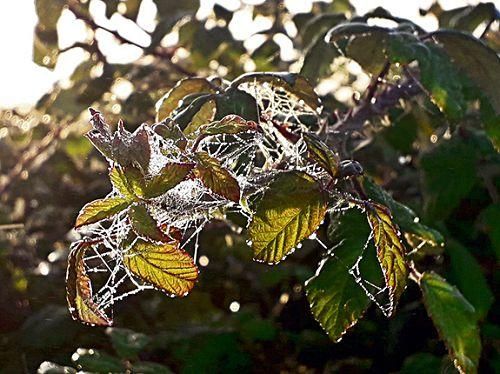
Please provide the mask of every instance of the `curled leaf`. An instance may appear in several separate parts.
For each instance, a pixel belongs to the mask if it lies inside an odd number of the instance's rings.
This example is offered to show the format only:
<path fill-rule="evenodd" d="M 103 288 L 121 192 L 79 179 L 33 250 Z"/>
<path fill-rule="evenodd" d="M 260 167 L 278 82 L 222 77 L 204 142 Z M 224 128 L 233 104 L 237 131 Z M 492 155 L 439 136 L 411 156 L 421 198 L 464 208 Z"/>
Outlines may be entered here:
<path fill-rule="evenodd" d="M 66 278 L 67 300 L 69 310 L 73 319 L 78 320 L 86 324 L 102 326 L 111 326 L 112 320 L 92 301 L 92 288 L 90 279 L 85 270 L 84 259 L 85 253 L 89 245 L 84 242 L 79 242 L 72 248 L 68 257 L 68 264 Z"/>

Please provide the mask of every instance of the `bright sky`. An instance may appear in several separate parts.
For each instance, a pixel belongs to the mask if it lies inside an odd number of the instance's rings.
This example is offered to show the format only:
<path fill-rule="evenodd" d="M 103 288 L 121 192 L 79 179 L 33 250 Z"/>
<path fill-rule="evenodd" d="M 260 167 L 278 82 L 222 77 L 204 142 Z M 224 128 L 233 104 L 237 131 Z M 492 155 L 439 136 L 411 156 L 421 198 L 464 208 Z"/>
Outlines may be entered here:
<path fill-rule="evenodd" d="M 2 52 L 0 63 L 0 108 L 7 108 L 15 106 L 32 104 L 57 81 L 67 78 L 82 59 L 85 52 L 79 50 L 73 50 L 61 55 L 55 70 L 51 71 L 32 63 L 32 54 L 33 30 L 37 20 L 35 12 L 34 0 L 1 0 L 0 5 L 0 45 Z M 414 19 L 424 27 L 430 30 L 437 26 L 433 19 L 418 17 L 418 8 L 428 8 L 433 0 L 351 0 L 360 15 L 380 5 L 381 5 L 397 16 Z M 114 15 L 110 21 L 104 18 L 104 4 L 99 0 L 91 0 L 91 11 L 97 18 L 98 23 L 121 31 L 124 36 L 144 45 L 148 44 L 149 36 L 119 15 Z M 112 62 L 130 62 L 140 57 L 140 50 L 132 46 L 118 45 L 108 33 L 103 32 L 97 36 L 104 52 Z M 86 34 L 83 22 L 77 22 L 70 12 L 65 11 L 58 24 L 59 29 L 60 47 L 64 48 L 79 40 L 85 40 Z M 250 27 L 241 27 L 242 23 L 251 23 L 251 16 L 248 10 L 236 14 L 231 28 L 237 38 L 246 40 L 249 31 L 256 28 Z M 152 0 L 143 0 L 138 22 L 146 29 L 150 29 L 155 15 L 155 7 Z M 294 12 L 303 12 L 310 10 L 310 2 L 306 0 L 285 0 L 286 5 Z M 445 9 L 479 2 L 475 0 L 439 0 Z M 220 0 L 219 3 L 234 11 L 238 6 L 239 0 Z M 201 0 L 202 6 L 199 15 L 205 14 L 215 0 Z M 246 3 L 259 3 L 263 0 L 246 0 Z M 500 0 L 494 0 L 499 8 Z"/>

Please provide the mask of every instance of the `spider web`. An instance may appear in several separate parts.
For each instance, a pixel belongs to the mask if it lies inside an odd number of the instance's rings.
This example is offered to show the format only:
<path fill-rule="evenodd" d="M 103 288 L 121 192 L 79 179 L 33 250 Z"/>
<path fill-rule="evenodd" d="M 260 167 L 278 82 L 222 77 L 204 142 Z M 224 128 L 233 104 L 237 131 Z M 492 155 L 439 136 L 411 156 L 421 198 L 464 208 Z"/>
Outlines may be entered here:
<path fill-rule="evenodd" d="M 249 131 L 237 134 L 224 134 L 205 137 L 198 145 L 198 151 L 204 151 L 219 161 L 237 180 L 245 198 L 238 205 L 212 192 L 198 179 L 187 179 L 162 195 L 148 202 L 148 212 L 167 233 L 174 229 L 182 235 L 181 248 L 191 252 L 196 264 L 199 253 L 199 234 L 212 218 L 223 218 L 227 212 L 237 212 L 246 217 L 248 226 L 252 213 L 249 206 L 264 193 L 266 182 L 271 180 L 277 169 L 303 171 L 321 181 L 329 177 L 326 172 L 308 159 L 306 144 L 300 136 L 296 142 L 290 142 L 278 128 L 283 125 L 289 133 L 296 134 L 310 130 L 304 119 L 318 118 L 318 113 L 296 97 L 281 88 L 268 83 L 246 82 L 239 87 L 254 97 L 260 114 L 259 132 Z M 125 210 L 112 218 L 79 230 L 85 240 L 92 242 L 84 258 L 86 272 L 92 279 L 92 301 L 101 309 L 111 315 L 113 304 L 141 291 L 156 288 L 133 275 L 123 263 L 123 259 L 139 238 L 129 241 L 131 230 Z M 156 176 L 164 166 L 170 163 L 192 163 L 196 161 L 194 153 L 181 151 L 172 139 L 166 139 L 157 134 L 149 127 L 144 127 L 148 133 L 151 155 L 147 176 Z M 390 313 L 386 304 L 380 301 L 380 295 L 385 294 L 388 288 L 382 288 L 361 277 L 360 264 L 370 239 L 369 237 L 361 254 L 353 266 L 346 269 L 374 303 L 386 314 Z M 313 237 L 324 249 L 328 247 L 316 237 Z M 238 234 L 243 230 L 239 227 L 232 227 Z M 107 196 L 116 196 L 117 190 Z M 111 166 L 114 161 L 108 160 Z"/>

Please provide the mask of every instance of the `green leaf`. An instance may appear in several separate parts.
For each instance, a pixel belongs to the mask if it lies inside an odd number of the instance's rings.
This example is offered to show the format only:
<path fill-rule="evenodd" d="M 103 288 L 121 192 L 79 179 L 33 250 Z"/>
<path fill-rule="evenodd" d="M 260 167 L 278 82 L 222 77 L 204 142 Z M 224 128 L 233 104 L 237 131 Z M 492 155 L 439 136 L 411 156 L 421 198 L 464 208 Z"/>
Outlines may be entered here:
<path fill-rule="evenodd" d="M 429 219 L 444 219 L 457 207 L 462 199 L 467 196 L 472 189 L 476 181 L 476 173 L 475 166 L 476 162 L 475 149 L 469 144 L 462 142 L 459 138 L 454 138 L 448 141 L 444 141 L 431 151 L 424 154 L 421 159 L 421 169 L 423 173 L 424 187 L 426 192 L 424 195 L 424 209 Z"/>
<path fill-rule="evenodd" d="M 217 113 L 214 119 L 219 120 L 228 115 L 237 115 L 245 119 L 258 122 L 259 116 L 257 105 L 254 97 L 244 91 L 230 87 L 224 94 L 217 95 L 216 100 Z M 211 122 L 208 121 L 204 123 Z"/>
<path fill-rule="evenodd" d="M 492 246 L 497 258 L 497 262 L 500 262 L 500 204 L 496 203 L 489 206 L 481 212 L 479 219 L 480 225 L 483 231 L 486 232 L 490 239 Z"/>
<path fill-rule="evenodd" d="M 331 70 L 330 66 L 335 58 L 341 55 L 336 48 L 331 48 L 324 40 L 324 35 L 320 35 L 308 46 L 304 53 L 300 74 L 306 78 L 311 82 L 315 83 L 319 79 L 323 78 L 329 74 Z"/>
<path fill-rule="evenodd" d="M 218 160 L 210 156 L 205 152 L 197 152 L 196 154 L 198 162 L 193 171 L 195 176 L 201 180 L 205 186 L 213 192 L 234 202 L 238 202 L 240 198 L 240 188 L 238 182 L 227 169 L 223 168 Z"/>
<path fill-rule="evenodd" d="M 237 115 L 227 115 L 219 121 L 214 122 L 203 126 L 200 129 L 200 134 L 212 135 L 225 134 L 236 134 L 247 131 L 252 129 L 256 129 L 257 125 L 254 121 L 247 121 L 241 117 Z"/>
<path fill-rule="evenodd" d="M 500 87 L 500 74 L 497 73 L 500 71 L 500 59 L 496 52 L 479 40 L 468 34 L 460 32 L 448 30 L 440 30 L 432 33 L 432 38 L 442 45 L 448 56 L 450 56 L 454 64 L 467 74 L 472 81 L 484 92 L 490 101 L 497 115 L 500 115 L 500 95 L 498 95 L 498 87 Z"/>
<path fill-rule="evenodd" d="M 202 104 L 200 108 L 193 116 L 188 124 L 183 131 L 185 135 L 189 138 L 193 137 L 197 133 L 198 129 L 204 125 L 209 123 L 214 120 L 217 111 L 216 100 L 209 100 Z"/>
<path fill-rule="evenodd" d="M 171 116 L 174 111 L 179 105 L 180 101 L 189 94 L 198 93 L 213 93 L 214 91 L 209 81 L 204 78 L 188 78 L 181 80 L 168 92 L 156 103 L 156 121 L 161 121 Z"/>
<path fill-rule="evenodd" d="M 430 52 L 426 58 L 419 58 L 419 64 L 421 75 L 420 81 L 429 93 L 432 102 L 444 113 L 452 120 L 457 120 L 463 117 L 466 110 L 466 104 L 463 92 L 462 78 L 458 71 L 443 51 L 438 47 L 434 45 L 428 45 Z"/>
<path fill-rule="evenodd" d="M 165 193 L 176 186 L 187 177 L 195 165 L 191 163 L 169 163 L 163 167 L 157 175 L 146 181 L 142 196 L 147 199 L 155 198 Z"/>
<path fill-rule="evenodd" d="M 369 198 L 388 207 L 392 213 L 395 221 L 403 231 L 413 234 L 416 238 L 433 246 L 440 246 L 444 245 L 444 238 L 441 233 L 420 223 L 416 214 L 409 208 L 393 199 L 391 195 L 382 188 L 376 184 L 368 177 L 363 177 L 363 186 Z"/>
<path fill-rule="evenodd" d="M 250 82 L 256 82 L 261 84 L 266 82 L 283 89 L 289 93 L 302 100 L 311 108 L 315 111 L 321 104 L 320 100 L 313 87 L 304 77 L 298 74 L 285 72 L 274 72 L 270 73 L 248 73 L 242 75 L 232 82 L 232 87 L 236 87 L 243 83 Z M 255 119 L 242 116 L 247 119 Z"/>
<path fill-rule="evenodd" d="M 438 331 L 441 338 L 444 342 L 455 365 L 462 373 L 476 373 L 478 368 L 478 363 L 481 352 L 481 344 L 480 335 L 474 308 L 462 295 L 457 288 L 447 283 L 445 279 L 432 272 L 427 272 L 422 275 L 420 282 L 420 286 L 423 293 L 424 301 L 427 311 Z"/>
<path fill-rule="evenodd" d="M 316 136 L 314 134 L 306 133 L 303 136 L 303 137 L 308 149 L 309 155 L 317 164 L 330 174 L 332 178 L 336 178 L 339 170 L 339 157 L 324 143 Z"/>
<path fill-rule="evenodd" d="M 164 241 L 166 237 L 158 227 L 157 223 L 153 217 L 149 213 L 145 205 L 141 204 L 135 204 L 130 207 L 128 214 L 133 231 L 140 237 L 147 240 L 148 239 L 158 242 Z"/>
<path fill-rule="evenodd" d="M 68 308 L 73 319 L 78 320 L 85 324 L 103 326 L 111 326 L 112 320 L 92 301 L 92 288 L 90 279 L 86 272 L 84 261 L 84 257 L 89 245 L 88 243 L 81 241 L 72 247 L 68 257 L 68 264 L 66 276 L 66 287 Z"/>
<path fill-rule="evenodd" d="M 174 242 L 159 244 L 154 244 L 139 240 L 129 251 L 124 254 L 123 261 L 124 265 L 135 275 L 144 281 L 151 284 L 170 295 L 179 296 L 184 296 L 188 294 L 194 286 L 198 275 L 198 270 L 191 256 L 179 248 L 179 242 Z"/>
<path fill-rule="evenodd" d="M 477 318 L 481 320 L 485 318 L 494 300 L 494 296 L 487 282 L 482 269 L 472 254 L 464 247 L 457 242 L 453 241 L 446 246 L 446 252 L 450 258 L 449 280 L 453 282 L 467 299 L 474 307 L 476 311 Z"/>
<path fill-rule="evenodd" d="M 321 261 L 315 275 L 306 282 L 305 288 L 312 314 L 333 341 L 339 341 L 349 328 L 355 325 L 369 307 L 370 301 L 364 290 L 356 281 L 353 275 L 349 273 L 349 269 L 353 266 L 365 247 L 365 241 L 369 234 L 369 228 L 363 215 L 358 211 L 353 209 L 342 214 L 332 215 L 329 235 L 335 245 L 326 258 Z M 380 272 L 375 256 L 367 256 L 366 251 L 374 250 L 373 246 L 365 249 L 365 257 L 369 262 L 368 274 L 362 276 L 372 275 L 376 271 Z"/>
<path fill-rule="evenodd" d="M 337 13 L 330 13 L 324 14 L 315 15 L 316 16 L 309 20 L 300 31 L 301 36 L 303 45 L 307 46 L 311 44 L 317 37 L 324 38 L 328 30 L 339 24 L 341 22 L 345 21 L 345 15 Z"/>
<path fill-rule="evenodd" d="M 109 177 L 110 175 L 110 180 L 116 192 L 117 192 L 126 199 L 131 201 L 136 199 L 135 191 L 130 184 L 124 171 L 121 167 L 115 166 L 110 169 Z"/>
<path fill-rule="evenodd" d="M 327 207 L 327 199 L 317 182 L 310 176 L 301 172 L 286 172 L 278 175 L 276 179 L 270 184 L 262 199 L 258 204 L 256 212 L 253 216 L 248 231 L 254 253 L 255 260 L 272 264 L 278 263 L 291 253 L 300 242 L 315 232 L 323 220 Z"/>
<path fill-rule="evenodd" d="M 106 218 L 111 217 L 127 208 L 131 203 L 128 199 L 120 197 L 109 197 L 111 198 L 99 199 L 91 202 L 85 205 L 81 210 L 76 220 L 75 227 L 76 228 L 93 223 L 95 223 Z"/>
<path fill-rule="evenodd" d="M 420 373 L 435 374 L 442 373 L 442 359 L 431 354 L 421 352 L 423 353 L 417 353 L 413 355 L 406 358 L 401 369 L 400 374 L 422 374 Z"/>
<path fill-rule="evenodd" d="M 187 144 L 187 140 L 182 131 L 178 125 L 172 121 L 164 121 L 154 125 L 153 130 L 158 134 L 164 138 L 173 140 L 176 146 L 180 148 L 181 150 L 185 150 Z"/>
<path fill-rule="evenodd" d="M 146 346 L 151 340 L 147 335 L 133 331 L 129 329 L 123 328 L 111 328 L 105 331 L 109 335 L 114 349 L 119 356 L 123 358 L 135 358 Z"/>
<path fill-rule="evenodd" d="M 393 223 L 390 211 L 385 206 L 371 202 L 365 206 L 368 219 L 372 232 L 375 245 L 377 249 L 377 256 L 380 264 L 383 271 L 386 284 L 389 290 L 390 306 L 389 314 L 392 314 L 401 294 L 405 291 L 408 274 L 408 269 L 405 258 L 405 249 L 399 237 L 399 231 L 396 225 Z"/>

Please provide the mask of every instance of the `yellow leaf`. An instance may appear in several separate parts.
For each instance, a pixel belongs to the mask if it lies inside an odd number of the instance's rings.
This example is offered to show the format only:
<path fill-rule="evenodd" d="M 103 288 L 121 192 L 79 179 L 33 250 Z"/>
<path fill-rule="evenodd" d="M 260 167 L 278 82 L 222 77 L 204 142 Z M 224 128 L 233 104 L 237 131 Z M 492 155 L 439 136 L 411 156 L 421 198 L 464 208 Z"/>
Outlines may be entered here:
<path fill-rule="evenodd" d="M 375 245 L 377 249 L 377 256 L 381 267 L 383 271 L 386 284 L 389 290 L 389 294 L 391 305 L 390 315 L 392 313 L 402 293 L 405 291 L 408 274 L 408 268 L 405 259 L 405 249 L 400 239 L 398 227 L 393 223 L 390 211 L 385 206 L 370 201 L 366 206 L 368 221 L 372 230 Z"/>
<path fill-rule="evenodd" d="M 191 291 L 198 276 L 198 270 L 191 256 L 179 248 L 179 243 L 175 241 L 161 244 L 154 244 L 139 240 L 124 256 L 123 261 L 126 267 L 135 275 L 146 282 L 151 284 L 169 294 L 169 295 L 184 296 Z"/>
<path fill-rule="evenodd" d="M 327 209 L 327 202 L 325 194 L 321 191 L 317 182 L 308 174 L 293 171 L 280 174 L 271 184 L 260 202 L 249 226 L 249 236 L 253 246 L 255 260 L 272 264 L 276 264 L 286 257 L 303 240 L 315 232 L 323 220 Z"/>
<path fill-rule="evenodd" d="M 130 203 L 128 199 L 121 197 L 109 197 L 111 198 L 99 199 L 91 202 L 85 205 L 81 210 L 78 216 L 75 225 L 76 229 L 81 226 L 97 222 L 106 218 L 108 218 L 120 212 L 128 207 Z"/>

